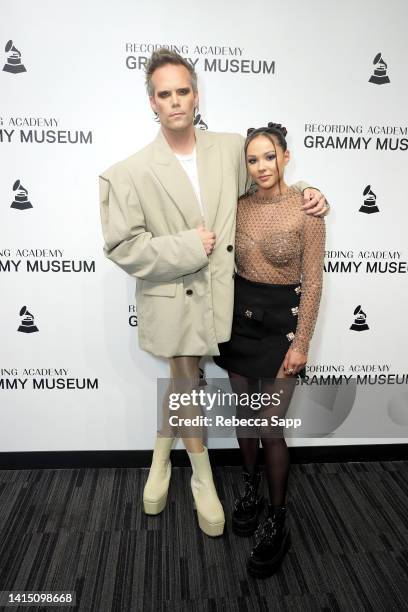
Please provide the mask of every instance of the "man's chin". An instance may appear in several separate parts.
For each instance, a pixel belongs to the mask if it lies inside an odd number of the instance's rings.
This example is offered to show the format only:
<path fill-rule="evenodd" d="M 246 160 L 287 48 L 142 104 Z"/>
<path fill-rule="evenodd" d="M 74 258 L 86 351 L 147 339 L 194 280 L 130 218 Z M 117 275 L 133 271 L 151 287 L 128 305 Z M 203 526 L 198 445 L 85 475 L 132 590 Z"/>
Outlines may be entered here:
<path fill-rule="evenodd" d="M 171 123 L 173 124 L 166 126 L 169 131 L 177 132 L 181 132 L 186 131 L 192 128 L 193 126 L 193 121 L 189 122 L 177 123 Z"/>

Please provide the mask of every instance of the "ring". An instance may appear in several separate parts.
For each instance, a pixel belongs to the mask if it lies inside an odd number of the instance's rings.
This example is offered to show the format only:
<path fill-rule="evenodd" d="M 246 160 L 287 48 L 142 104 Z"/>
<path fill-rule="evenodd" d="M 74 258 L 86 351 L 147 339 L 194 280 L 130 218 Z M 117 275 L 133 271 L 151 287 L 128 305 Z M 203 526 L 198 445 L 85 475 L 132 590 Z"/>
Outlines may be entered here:
<path fill-rule="evenodd" d="M 293 374 L 294 370 L 293 368 L 288 368 L 287 371 L 288 374 Z"/>

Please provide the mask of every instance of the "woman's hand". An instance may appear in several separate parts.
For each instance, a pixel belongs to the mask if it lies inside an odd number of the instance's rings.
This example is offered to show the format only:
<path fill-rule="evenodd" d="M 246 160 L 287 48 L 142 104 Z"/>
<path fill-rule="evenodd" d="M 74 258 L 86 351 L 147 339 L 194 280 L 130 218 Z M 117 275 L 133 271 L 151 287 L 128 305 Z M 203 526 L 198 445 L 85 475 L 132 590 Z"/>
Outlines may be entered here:
<path fill-rule="evenodd" d="M 283 368 L 285 375 L 290 376 L 296 375 L 303 369 L 307 362 L 307 355 L 298 351 L 289 348 L 286 354 L 283 364 Z"/>

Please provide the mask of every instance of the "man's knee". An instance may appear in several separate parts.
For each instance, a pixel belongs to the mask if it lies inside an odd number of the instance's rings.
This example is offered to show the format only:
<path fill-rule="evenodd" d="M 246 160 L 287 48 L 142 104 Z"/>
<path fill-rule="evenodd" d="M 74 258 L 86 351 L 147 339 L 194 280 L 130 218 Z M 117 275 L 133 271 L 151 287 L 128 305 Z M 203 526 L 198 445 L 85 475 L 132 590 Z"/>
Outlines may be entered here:
<path fill-rule="evenodd" d="M 172 378 L 180 378 L 199 377 L 199 367 L 200 357 L 196 356 L 182 356 L 176 357 L 169 358 L 170 370 Z"/>
<path fill-rule="evenodd" d="M 174 357 L 169 359 L 170 369 L 170 376 L 172 380 L 172 387 L 180 393 L 187 393 L 194 389 L 199 385 L 200 379 L 200 371 L 199 367 L 200 357 L 196 356 L 183 356 L 179 357 Z"/>

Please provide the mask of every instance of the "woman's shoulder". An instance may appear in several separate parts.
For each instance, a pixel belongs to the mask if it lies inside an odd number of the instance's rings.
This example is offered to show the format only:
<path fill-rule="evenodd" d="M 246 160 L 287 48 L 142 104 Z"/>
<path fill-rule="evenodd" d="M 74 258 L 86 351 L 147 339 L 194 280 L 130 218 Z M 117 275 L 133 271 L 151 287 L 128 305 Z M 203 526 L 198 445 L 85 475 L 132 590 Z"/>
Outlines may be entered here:
<path fill-rule="evenodd" d="M 240 202 L 244 200 L 248 200 L 249 199 L 255 195 L 257 191 L 257 186 L 254 184 L 252 184 L 245 193 L 240 196 L 238 200 Z"/>
<path fill-rule="evenodd" d="M 272 203 L 287 202 L 292 204 L 296 207 L 300 207 L 303 203 L 303 194 L 294 187 L 292 186 L 289 187 L 283 192 L 270 197 L 270 198 L 264 196 L 262 197 L 258 195 L 258 188 L 254 183 L 239 199 L 239 201 L 254 200 L 265 203 Z"/>
<path fill-rule="evenodd" d="M 284 194 L 287 198 L 294 202 L 303 204 L 303 192 L 298 189 L 295 184 L 288 187 L 288 188 Z"/>

